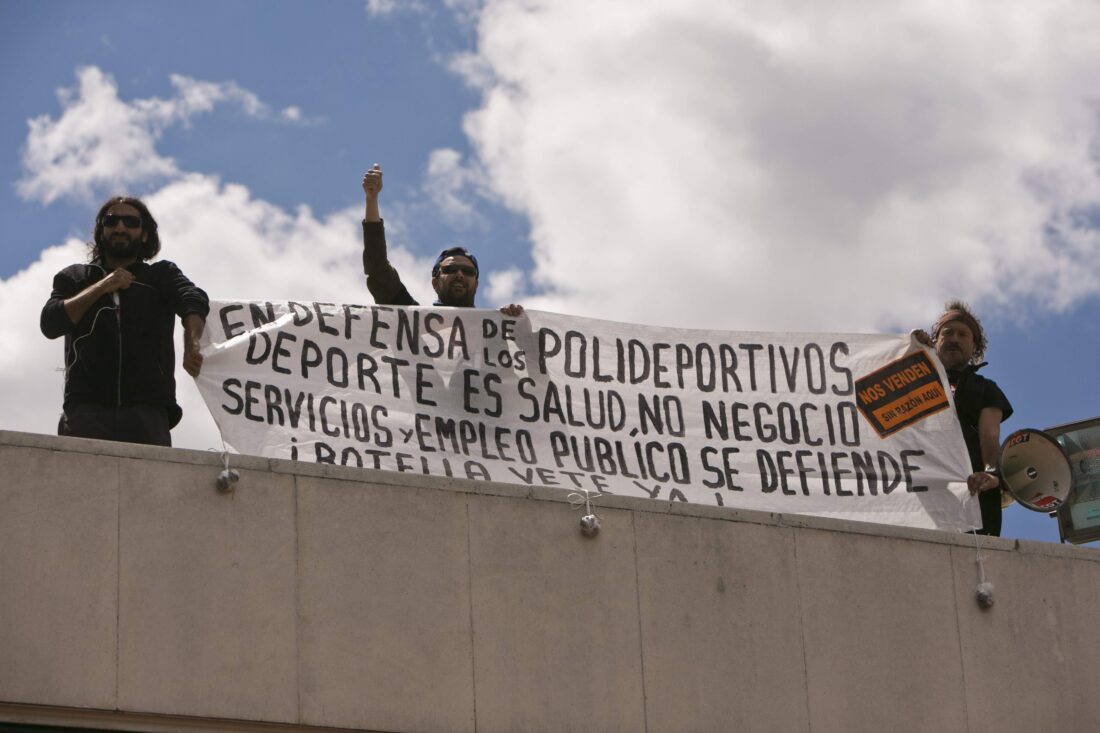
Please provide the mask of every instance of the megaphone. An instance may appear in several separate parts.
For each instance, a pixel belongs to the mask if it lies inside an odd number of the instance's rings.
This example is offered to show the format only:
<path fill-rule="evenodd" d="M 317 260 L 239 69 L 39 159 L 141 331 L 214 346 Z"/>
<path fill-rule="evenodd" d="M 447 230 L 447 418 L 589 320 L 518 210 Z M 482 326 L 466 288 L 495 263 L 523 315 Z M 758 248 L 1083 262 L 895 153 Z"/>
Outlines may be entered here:
<path fill-rule="evenodd" d="M 1015 500 L 1028 509 L 1039 512 L 1048 513 L 1055 511 L 1069 498 L 1073 485 L 1073 472 L 1068 458 L 1056 440 L 1042 431 L 1030 429 L 1021 429 L 1009 435 L 1002 445 L 1000 455 L 1000 467 L 1002 484 Z"/>

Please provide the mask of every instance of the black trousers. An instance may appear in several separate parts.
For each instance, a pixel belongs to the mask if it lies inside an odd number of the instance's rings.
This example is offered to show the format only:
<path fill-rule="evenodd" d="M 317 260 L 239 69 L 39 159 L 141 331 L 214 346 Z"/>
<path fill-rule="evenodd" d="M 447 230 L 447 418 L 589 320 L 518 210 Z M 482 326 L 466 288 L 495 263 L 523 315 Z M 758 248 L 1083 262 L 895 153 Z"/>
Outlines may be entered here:
<path fill-rule="evenodd" d="M 979 494 L 979 502 L 982 518 L 982 530 L 977 530 L 977 534 L 1000 536 L 1002 526 L 1001 489 L 992 489 Z"/>
<path fill-rule="evenodd" d="M 170 415 L 167 408 L 151 405 L 127 405 L 116 407 L 87 404 L 68 405 L 64 410 L 58 424 L 58 435 L 162 446 L 171 446 Z"/>

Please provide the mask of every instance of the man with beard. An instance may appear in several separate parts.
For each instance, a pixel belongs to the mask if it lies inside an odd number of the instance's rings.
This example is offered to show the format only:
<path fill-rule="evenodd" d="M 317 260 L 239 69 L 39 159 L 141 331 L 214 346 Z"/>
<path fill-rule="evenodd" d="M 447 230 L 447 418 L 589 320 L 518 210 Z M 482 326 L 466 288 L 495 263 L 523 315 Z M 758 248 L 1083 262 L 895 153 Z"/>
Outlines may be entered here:
<path fill-rule="evenodd" d="M 931 337 L 922 331 L 916 332 L 917 339 L 934 349 L 946 370 L 973 470 L 967 481 L 970 492 L 978 494 L 983 526 L 977 533 L 1001 536 L 1001 491 L 1003 486 L 998 467 L 1000 424 L 1012 414 L 1013 409 L 998 384 L 976 373 L 987 364 L 982 361 L 987 345 L 986 335 L 979 321 L 964 302 L 956 300 L 946 304 L 944 312 L 934 324 Z"/>
<path fill-rule="evenodd" d="M 52 292 L 42 311 L 40 322 L 42 333 L 49 339 L 64 336 L 65 382 L 63 412 L 58 425 L 58 435 L 171 446 L 170 431 L 183 415 L 175 395 L 173 331 L 177 314 L 185 326 L 183 366 L 191 376 L 198 376 L 203 360 L 198 348 L 209 307 L 207 295 L 190 281 L 172 261 L 147 262 L 161 250 L 157 225 L 146 206 L 136 198 L 117 197 L 107 200 L 96 217 L 88 264 L 74 264 L 55 274 Z"/>
<path fill-rule="evenodd" d="M 366 198 L 363 237 L 364 244 L 363 263 L 368 289 L 378 305 L 418 305 L 401 280 L 396 270 L 388 260 L 383 222 L 379 214 L 378 197 L 382 188 L 382 172 L 379 165 L 375 165 L 363 175 L 362 185 Z M 433 306 L 474 307 L 479 278 L 479 270 L 476 258 L 463 247 L 452 247 L 441 252 L 434 263 L 431 283 L 438 297 Z M 518 317 L 524 311 L 520 305 L 510 304 L 500 309 L 501 313 L 510 317 Z"/>

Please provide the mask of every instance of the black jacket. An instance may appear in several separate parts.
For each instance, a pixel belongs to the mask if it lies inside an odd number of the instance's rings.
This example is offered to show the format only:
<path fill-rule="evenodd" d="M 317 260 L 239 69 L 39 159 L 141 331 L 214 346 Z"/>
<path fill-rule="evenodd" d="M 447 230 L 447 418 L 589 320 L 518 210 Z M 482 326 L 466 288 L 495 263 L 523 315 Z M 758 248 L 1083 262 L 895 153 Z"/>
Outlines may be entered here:
<path fill-rule="evenodd" d="M 43 334 L 50 339 L 64 336 L 66 374 L 64 404 L 90 403 L 110 406 L 141 404 L 159 405 L 170 409 L 172 427 L 179 422 L 182 412 L 176 401 L 174 373 L 176 364 L 173 337 L 175 318 L 197 313 L 205 319 L 209 309 L 207 294 L 192 283 L 172 261 L 158 261 L 154 263 L 138 262 L 127 268 L 135 277 L 129 288 L 118 291 L 120 306 L 116 312 L 112 298 L 105 296 L 96 301 L 77 324 L 71 323 L 64 309 L 64 302 L 109 274 L 97 263 L 71 265 L 55 275 L 51 295 L 42 310 L 40 324 Z"/>
<path fill-rule="evenodd" d="M 367 286 L 377 305 L 393 305 L 414 306 L 419 304 L 409 293 L 396 270 L 388 260 L 383 222 L 370 222 L 363 220 L 363 237 L 364 245 L 363 260 L 364 272 L 367 276 Z"/>

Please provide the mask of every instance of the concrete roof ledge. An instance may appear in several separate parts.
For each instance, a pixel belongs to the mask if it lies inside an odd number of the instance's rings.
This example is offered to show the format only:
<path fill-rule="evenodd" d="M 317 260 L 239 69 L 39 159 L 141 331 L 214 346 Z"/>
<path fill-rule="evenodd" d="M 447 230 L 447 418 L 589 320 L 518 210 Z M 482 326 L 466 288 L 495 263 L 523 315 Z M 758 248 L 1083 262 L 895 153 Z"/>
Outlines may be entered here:
<path fill-rule="evenodd" d="M 0 722 L 156 731 L 319 729 L 463 732 L 590 730 L 607 731 L 971 731 L 1100 730 L 1094 687 L 1100 671 L 1100 552 L 1090 548 L 608 495 L 593 500 L 604 526 L 597 538 L 582 537 L 570 488 L 492 483 L 232 455 L 229 463 L 243 475 L 234 493 L 220 495 L 213 486 L 222 454 L 0 431 Z M 974 599 L 980 569 L 995 588 L 993 608 L 981 609 Z"/>
<path fill-rule="evenodd" d="M 764 525 L 851 533 L 974 547 L 974 538 L 969 534 L 792 514 L 786 514 L 603 494 L 593 501 L 596 511 L 603 507 Z M 230 466 L 236 469 L 330 479 L 375 485 L 417 488 L 564 503 L 570 503 L 571 487 L 527 486 L 351 467 L 310 463 L 235 454 L 230 454 Z M 221 452 L 150 446 L 0 430 L 0 446 L 22 447 L 212 467 L 211 481 L 223 464 Z M 981 548 L 1041 554 L 1052 557 L 1073 557 L 1100 562 L 1100 551 L 1096 548 L 1003 538 L 981 537 Z"/>

